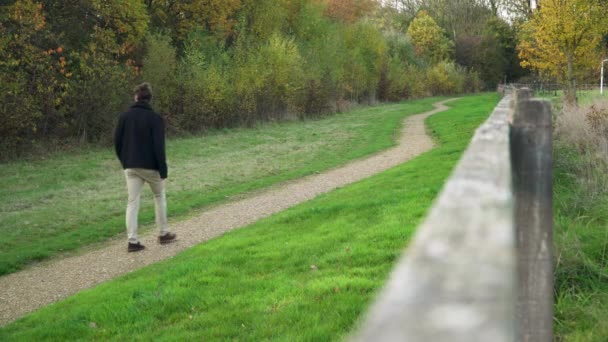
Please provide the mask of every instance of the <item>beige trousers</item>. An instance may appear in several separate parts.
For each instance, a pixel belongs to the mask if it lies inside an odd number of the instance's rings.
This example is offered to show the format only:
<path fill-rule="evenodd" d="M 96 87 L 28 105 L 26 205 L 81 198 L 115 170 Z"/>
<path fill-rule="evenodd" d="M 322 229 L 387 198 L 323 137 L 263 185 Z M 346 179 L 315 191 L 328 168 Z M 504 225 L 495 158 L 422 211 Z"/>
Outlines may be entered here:
<path fill-rule="evenodd" d="M 155 214 L 156 224 L 160 231 L 161 237 L 168 232 L 167 221 L 166 196 L 165 191 L 164 180 L 160 178 L 159 172 L 155 170 L 141 169 L 134 168 L 124 170 L 125 174 L 128 192 L 128 201 L 126 213 L 126 223 L 129 243 L 138 243 L 138 215 L 140 204 L 140 196 L 144 183 L 148 183 L 154 195 L 155 205 Z"/>

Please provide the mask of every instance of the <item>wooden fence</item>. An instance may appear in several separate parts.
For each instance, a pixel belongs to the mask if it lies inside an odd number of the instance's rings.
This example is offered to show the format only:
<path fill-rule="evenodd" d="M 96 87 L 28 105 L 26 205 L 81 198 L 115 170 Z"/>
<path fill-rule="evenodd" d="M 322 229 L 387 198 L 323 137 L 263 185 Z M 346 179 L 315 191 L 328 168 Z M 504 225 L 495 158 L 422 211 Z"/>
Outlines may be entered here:
<path fill-rule="evenodd" d="M 552 341 L 553 298 L 552 263 L 552 162 L 551 115 L 548 103 L 530 98 L 531 90 L 521 90 L 507 93 L 486 122 L 478 128 L 470 144 L 410 245 L 394 270 L 386 286 L 373 305 L 358 333 L 351 338 L 355 341 L 428 341 L 473 342 Z"/>

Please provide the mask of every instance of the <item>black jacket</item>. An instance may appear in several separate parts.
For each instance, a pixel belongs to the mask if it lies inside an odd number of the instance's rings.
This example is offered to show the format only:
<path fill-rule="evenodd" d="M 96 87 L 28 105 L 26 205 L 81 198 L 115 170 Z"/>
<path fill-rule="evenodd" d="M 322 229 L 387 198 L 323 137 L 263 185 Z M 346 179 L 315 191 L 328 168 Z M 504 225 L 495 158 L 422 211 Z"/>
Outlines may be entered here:
<path fill-rule="evenodd" d="M 167 168 L 165 152 L 165 132 L 164 123 L 159 114 L 155 113 L 150 105 L 146 102 L 135 102 L 128 111 L 121 114 L 119 120 L 115 133 L 115 147 L 116 153 L 124 169 L 131 168 L 141 168 L 145 169 L 158 170 L 162 179 L 167 178 Z"/>

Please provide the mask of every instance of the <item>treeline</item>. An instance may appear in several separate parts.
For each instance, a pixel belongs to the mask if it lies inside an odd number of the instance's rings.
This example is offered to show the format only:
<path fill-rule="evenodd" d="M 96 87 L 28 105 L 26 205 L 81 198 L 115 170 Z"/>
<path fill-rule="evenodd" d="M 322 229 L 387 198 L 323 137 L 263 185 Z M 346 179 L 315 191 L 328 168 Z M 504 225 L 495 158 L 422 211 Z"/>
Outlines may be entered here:
<path fill-rule="evenodd" d="M 462 1 L 470 12 L 468 19 L 459 14 L 439 13 L 434 0 L 399 4 L 369 0 L 192 0 L 188 1 L 128 0 L 119 1 L 87 0 L 46 1 L 18 0 L 0 6 L 0 143 L 5 157 L 28 149 L 37 142 L 109 142 L 117 113 L 125 109 L 131 100 L 129 90 L 141 80 L 149 81 L 155 90 L 154 107 L 164 115 L 170 132 L 192 132 L 210 128 L 252 124 L 259 120 L 277 120 L 289 117 L 309 117 L 346 109 L 351 103 L 368 103 L 434 95 L 447 95 L 493 88 L 501 79 L 516 77 L 515 37 L 513 28 L 499 17 L 491 5 L 475 0 Z M 456 32 L 457 24 L 451 19 L 466 20 L 466 31 Z"/>

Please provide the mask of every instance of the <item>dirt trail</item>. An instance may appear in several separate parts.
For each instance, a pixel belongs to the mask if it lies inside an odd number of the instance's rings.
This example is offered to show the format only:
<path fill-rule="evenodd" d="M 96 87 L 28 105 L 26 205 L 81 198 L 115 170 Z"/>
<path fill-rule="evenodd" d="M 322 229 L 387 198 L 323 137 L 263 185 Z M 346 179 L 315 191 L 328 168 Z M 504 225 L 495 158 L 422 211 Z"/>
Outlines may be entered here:
<path fill-rule="evenodd" d="M 48 262 L 0 278 L 0 327 L 30 312 L 83 290 L 145 266 L 173 256 L 183 250 L 220 235 L 227 231 L 244 226 L 327 192 L 365 178 L 403 163 L 416 156 L 432 148 L 434 144 L 431 138 L 426 134 L 424 121 L 428 116 L 449 109 L 444 104 L 451 99 L 434 104 L 436 109 L 425 113 L 407 117 L 404 122 L 400 140 L 397 146 L 385 151 L 331 170 L 266 189 L 239 200 L 202 211 L 191 218 L 171 225 L 170 229 L 178 234 L 178 242 L 162 246 L 157 244 L 155 230 L 141 237 L 141 241 L 147 247 L 145 251 L 137 253 L 126 253 L 126 239 L 109 242 L 107 246 L 76 256 Z"/>

